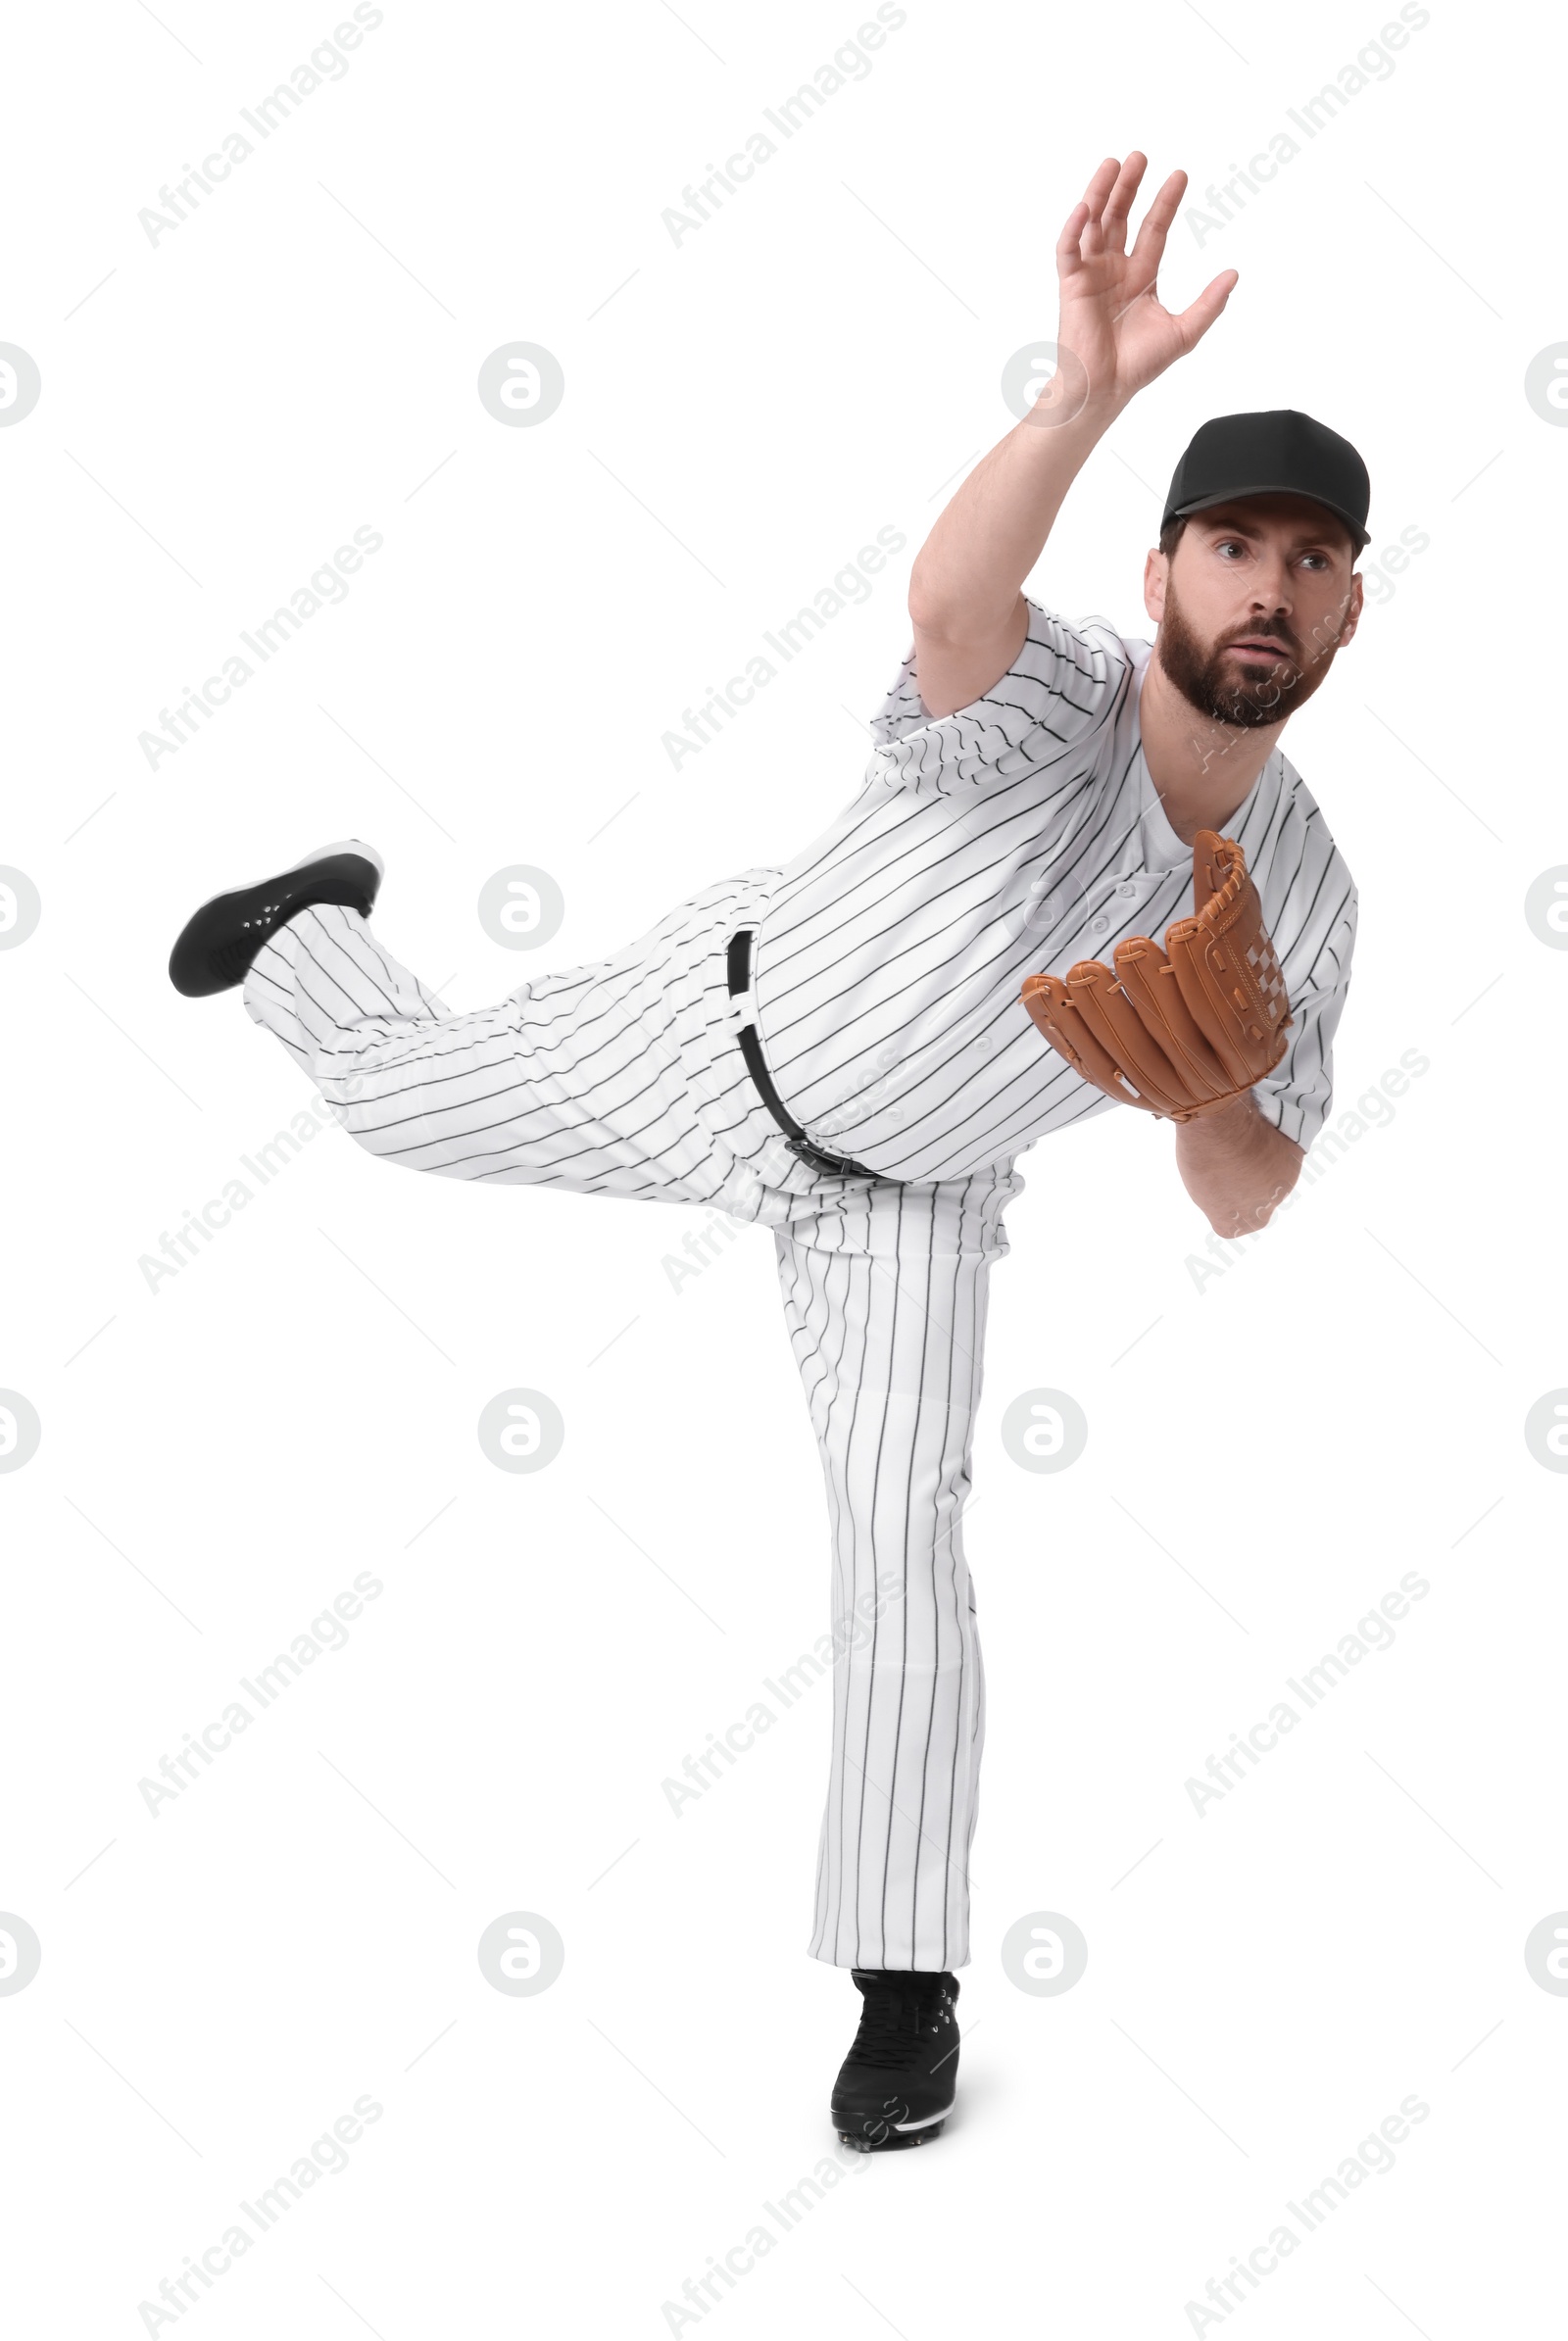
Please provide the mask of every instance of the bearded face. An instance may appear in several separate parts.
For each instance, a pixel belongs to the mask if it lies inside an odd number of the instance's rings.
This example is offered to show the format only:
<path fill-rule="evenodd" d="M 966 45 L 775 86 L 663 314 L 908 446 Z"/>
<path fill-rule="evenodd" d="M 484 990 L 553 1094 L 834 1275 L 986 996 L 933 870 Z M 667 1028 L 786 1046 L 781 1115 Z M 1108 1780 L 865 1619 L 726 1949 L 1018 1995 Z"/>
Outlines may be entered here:
<path fill-rule="evenodd" d="M 1345 560 L 1309 549 L 1293 567 L 1289 609 L 1257 607 L 1264 597 L 1248 593 L 1248 561 L 1228 559 L 1231 552 L 1250 553 L 1250 546 L 1228 536 L 1224 524 L 1200 513 L 1188 527 L 1166 565 L 1163 602 L 1154 650 L 1167 678 L 1197 711 L 1207 719 L 1244 731 L 1282 722 L 1317 691 L 1331 667 L 1349 610 Z M 1254 522 L 1243 532 L 1250 540 L 1258 533 Z"/>

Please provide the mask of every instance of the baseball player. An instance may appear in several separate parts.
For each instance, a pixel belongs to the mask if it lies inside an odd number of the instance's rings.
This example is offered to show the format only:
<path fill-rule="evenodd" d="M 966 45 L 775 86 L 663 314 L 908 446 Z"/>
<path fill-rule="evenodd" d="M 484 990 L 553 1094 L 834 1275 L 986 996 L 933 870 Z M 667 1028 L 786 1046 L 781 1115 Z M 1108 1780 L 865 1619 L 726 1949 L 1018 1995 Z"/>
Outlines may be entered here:
<path fill-rule="evenodd" d="M 809 1952 L 852 1973 L 863 2005 L 830 2106 L 841 2138 L 869 2150 L 934 2139 L 955 2098 L 956 1971 L 969 1957 L 968 1863 L 983 1733 L 983 1676 L 961 1533 L 992 1261 L 1002 1253 L 1017 1157 L 1044 1136 L 1129 1103 L 1172 1120 L 1177 1172 L 1214 1229 L 1229 1237 L 1260 1227 L 1291 1185 L 1331 1102 L 1331 1047 L 1349 980 L 1357 898 L 1321 812 L 1278 744 L 1290 714 L 1322 685 L 1360 613 L 1368 474 L 1347 441 L 1295 410 L 1228 415 L 1203 424 L 1178 463 L 1143 585 L 1152 643 L 1053 613 L 1022 591 L 1074 476 L 1129 400 L 1207 332 L 1236 281 L 1227 270 L 1180 315 L 1158 302 L 1156 270 L 1187 174 L 1165 181 L 1128 251 L 1128 219 L 1147 158 L 1103 162 L 1058 240 L 1058 367 L 1037 405 L 972 473 L 938 519 L 910 576 L 913 648 L 876 715 L 862 787 L 839 818 L 796 857 L 707 886 L 612 957 L 529 980 L 498 1006 L 454 1014 L 370 931 L 380 857 L 353 841 L 205 904 L 174 944 L 172 980 L 193 996 L 242 985 L 247 1012 L 281 1041 L 359 1145 L 393 1164 L 454 1178 L 713 1206 L 773 1231 L 786 1320 L 823 1459 L 833 1538 L 834 1737 Z"/>

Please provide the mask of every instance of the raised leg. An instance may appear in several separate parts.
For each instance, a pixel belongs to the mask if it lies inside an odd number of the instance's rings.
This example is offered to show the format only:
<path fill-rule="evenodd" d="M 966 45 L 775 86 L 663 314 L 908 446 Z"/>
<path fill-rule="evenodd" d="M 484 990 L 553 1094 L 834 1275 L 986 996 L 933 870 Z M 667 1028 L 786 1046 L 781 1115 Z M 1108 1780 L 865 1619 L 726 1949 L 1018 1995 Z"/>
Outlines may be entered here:
<path fill-rule="evenodd" d="M 700 1125 L 661 995 L 662 967 L 635 953 L 536 979 L 493 1008 L 454 1015 L 382 947 L 357 910 L 328 903 L 307 909 L 279 929 L 259 952 L 243 984 L 246 1010 L 289 1049 L 357 1144 L 401 1166 L 468 1180 L 550 1185 L 650 1198 L 710 1200 L 717 1175 L 712 1144 Z"/>

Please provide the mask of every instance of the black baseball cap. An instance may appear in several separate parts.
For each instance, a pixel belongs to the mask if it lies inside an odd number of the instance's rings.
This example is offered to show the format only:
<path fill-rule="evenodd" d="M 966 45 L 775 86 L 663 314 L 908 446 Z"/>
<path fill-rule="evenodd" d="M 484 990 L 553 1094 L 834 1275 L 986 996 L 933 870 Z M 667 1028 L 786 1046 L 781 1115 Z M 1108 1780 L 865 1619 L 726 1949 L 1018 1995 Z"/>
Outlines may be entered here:
<path fill-rule="evenodd" d="M 1370 540 L 1366 525 L 1370 494 L 1369 472 L 1351 443 L 1309 415 L 1294 410 L 1277 410 L 1213 417 L 1199 428 L 1176 465 L 1160 525 L 1233 498 L 1269 492 L 1294 492 L 1321 504 L 1350 528 L 1356 559 Z"/>

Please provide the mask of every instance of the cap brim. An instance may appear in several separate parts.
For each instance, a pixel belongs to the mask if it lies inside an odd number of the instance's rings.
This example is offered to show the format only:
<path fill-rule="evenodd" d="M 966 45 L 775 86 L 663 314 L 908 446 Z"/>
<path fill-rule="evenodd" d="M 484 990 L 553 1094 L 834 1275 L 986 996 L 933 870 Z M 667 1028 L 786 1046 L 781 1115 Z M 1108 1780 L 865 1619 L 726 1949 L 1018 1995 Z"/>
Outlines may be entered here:
<path fill-rule="evenodd" d="M 1292 483 L 1264 481 L 1237 487 L 1182 505 L 1166 514 L 1166 518 L 1187 517 L 1219 505 L 1256 495 L 1270 493 L 1286 493 L 1298 496 L 1334 513 L 1350 532 L 1356 558 L 1370 542 L 1369 532 L 1348 513 L 1325 498 L 1315 496 Z"/>

